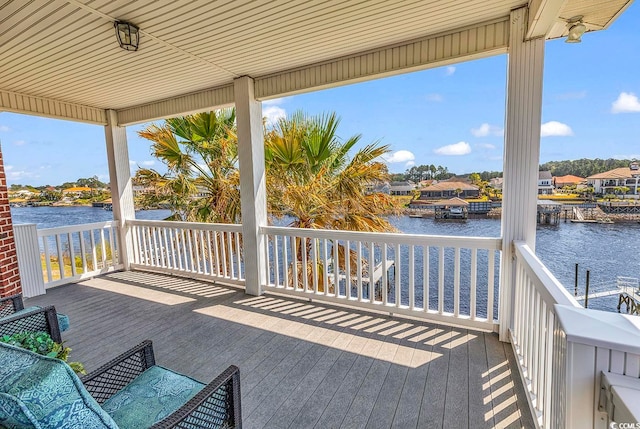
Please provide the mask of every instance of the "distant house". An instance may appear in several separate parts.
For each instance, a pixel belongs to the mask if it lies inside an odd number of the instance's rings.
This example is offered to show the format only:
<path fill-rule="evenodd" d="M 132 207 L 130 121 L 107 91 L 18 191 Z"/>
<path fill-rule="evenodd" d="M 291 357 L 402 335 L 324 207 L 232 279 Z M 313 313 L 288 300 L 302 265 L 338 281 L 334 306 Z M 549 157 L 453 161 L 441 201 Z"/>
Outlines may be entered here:
<path fill-rule="evenodd" d="M 553 184 L 553 179 L 552 175 L 550 171 L 539 171 L 538 184 L 538 195 L 548 195 L 553 194 L 554 189 Z"/>
<path fill-rule="evenodd" d="M 504 179 L 505 178 L 499 177 L 497 178 L 493 178 L 489 180 L 489 186 L 494 189 L 498 189 L 502 190 Z"/>
<path fill-rule="evenodd" d="M 92 190 L 92 189 L 88 187 L 73 187 L 62 190 L 63 197 L 64 196 L 79 196 L 83 194 L 84 193 L 93 191 Z"/>
<path fill-rule="evenodd" d="M 390 182 L 390 195 L 411 195 L 412 191 L 416 189 L 416 185 L 412 182 L 408 181 L 402 182 Z"/>
<path fill-rule="evenodd" d="M 371 183 L 367 185 L 366 184 L 365 193 L 368 194 L 377 193 L 390 194 L 390 186 L 389 182 L 374 182 L 376 183 Z"/>
<path fill-rule="evenodd" d="M 477 198 L 479 195 L 479 187 L 465 182 L 453 181 L 443 181 L 425 188 L 420 191 L 420 199 L 447 198 L 455 197 L 470 198 Z"/>
<path fill-rule="evenodd" d="M 627 194 L 636 195 L 640 194 L 640 165 L 636 160 L 627 167 L 616 168 L 612 170 L 587 177 L 587 184 L 593 187 L 595 193 L 602 194 L 615 193 L 615 188 L 624 187 L 630 188 Z"/>
<path fill-rule="evenodd" d="M 576 186 L 586 180 L 582 177 L 571 175 L 561 176 L 553 177 L 553 184 L 556 189 L 561 189 L 567 186 Z"/>

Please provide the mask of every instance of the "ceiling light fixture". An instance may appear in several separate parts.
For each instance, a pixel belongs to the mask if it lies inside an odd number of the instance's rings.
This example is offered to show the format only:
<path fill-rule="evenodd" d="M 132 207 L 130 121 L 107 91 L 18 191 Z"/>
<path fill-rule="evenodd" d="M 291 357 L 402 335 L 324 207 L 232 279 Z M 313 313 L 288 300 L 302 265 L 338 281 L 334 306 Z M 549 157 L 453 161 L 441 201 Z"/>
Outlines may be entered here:
<path fill-rule="evenodd" d="M 583 16 L 579 15 L 571 18 L 568 22 L 567 26 L 569 27 L 567 39 L 564 41 L 567 43 L 581 43 L 581 36 L 585 33 L 586 29 L 587 29 L 582 20 Z"/>
<path fill-rule="evenodd" d="M 139 28 L 133 24 L 123 21 L 115 21 L 114 26 L 116 34 L 117 39 L 120 47 L 128 51 L 137 51 L 139 43 Z"/>

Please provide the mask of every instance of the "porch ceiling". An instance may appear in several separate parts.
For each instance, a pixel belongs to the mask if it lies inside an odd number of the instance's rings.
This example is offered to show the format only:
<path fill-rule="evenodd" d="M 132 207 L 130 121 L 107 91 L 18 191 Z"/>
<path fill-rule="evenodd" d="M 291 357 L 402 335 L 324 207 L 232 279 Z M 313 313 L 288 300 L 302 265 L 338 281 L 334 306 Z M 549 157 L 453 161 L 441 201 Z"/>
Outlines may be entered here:
<path fill-rule="evenodd" d="M 504 28 L 480 27 L 486 23 L 505 22 L 511 10 L 524 5 L 523 0 L 486 0 L 446 1 L 436 0 L 372 1 L 236 0 L 212 2 L 207 0 L 52 0 L 47 1 L 0 0 L 0 109 L 104 123 L 103 109 L 126 109 L 209 90 L 206 103 L 194 104 L 192 99 L 183 99 L 183 107 L 130 114 L 130 122 L 233 102 L 232 84 L 234 78 L 246 75 L 256 78 L 268 78 L 342 59 L 362 58 L 365 53 L 385 54 L 385 48 L 403 45 L 418 51 L 410 42 L 438 35 L 453 35 L 449 54 L 399 60 L 396 67 L 377 66 L 385 61 L 375 57 L 373 68 L 361 71 L 358 62 L 350 69 L 346 62 L 340 65 L 345 70 L 330 80 L 300 82 L 295 88 L 281 87 L 281 80 L 273 79 L 264 84 L 269 88 L 256 92 L 263 98 L 419 68 L 505 51 L 507 40 Z M 631 0 L 531 0 L 531 20 L 535 20 L 535 36 L 545 35 L 562 36 L 564 23 L 557 23 L 558 16 L 578 14 L 593 18 L 593 29 L 605 28 L 628 4 Z M 118 48 L 113 28 L 115 19 L 129 21 L 140 27 L 142 33 L 139 52 L 128 52 Z M 458 30 L 475 27 L 479 32 L 467 35 Z M 456 52 L 456 44 L 465 48 Z"/>

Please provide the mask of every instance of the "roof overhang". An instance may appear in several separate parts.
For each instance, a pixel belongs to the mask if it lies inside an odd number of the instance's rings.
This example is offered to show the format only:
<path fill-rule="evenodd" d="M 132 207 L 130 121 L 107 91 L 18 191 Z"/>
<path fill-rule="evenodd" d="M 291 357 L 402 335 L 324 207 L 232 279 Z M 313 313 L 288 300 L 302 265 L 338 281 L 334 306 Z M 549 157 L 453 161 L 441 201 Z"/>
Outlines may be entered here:
<path fill-rule="evenodd" d="M 106 109 L 117 110 L 119 124 L 124 125 L 231 105 L 234 101 L 233 80 L 241 75 L 254 77 L 256 97 L 262 100 L 418 70 L 504 53 L 508 50 L 510 11 L 525 6 L 529 7 L 529 37 L 560 37 L 566 34 L 566 19 L 569 14 L 582 14 L 589 31 L 605 28 L 630 4 L 632 0 L 531 0 L 528 5 L 521 0 L 468 0 L 464 2 L 421 1 L 313 2 L 302 0 L 273 0 L 214 2 L 197 2 L 190 0 L 149 0 L 125 1 L 53 0 L 46 2 L 26 2 L 18 0 L 0 0 L 0 110 L 61 118 L 98 124 L 106 124 Z M 135 53 L 118 48 L 113 27 L 114 20 L 125 20 L 141 27 L 140 49 Z"/>

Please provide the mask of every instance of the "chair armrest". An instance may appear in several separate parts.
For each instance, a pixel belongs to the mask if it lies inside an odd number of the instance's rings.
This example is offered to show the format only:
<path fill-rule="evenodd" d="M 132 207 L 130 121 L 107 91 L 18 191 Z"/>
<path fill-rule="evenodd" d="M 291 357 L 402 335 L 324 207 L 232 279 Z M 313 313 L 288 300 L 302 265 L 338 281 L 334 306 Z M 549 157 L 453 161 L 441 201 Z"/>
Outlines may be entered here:
<path fill-rule="evenodd" d="M 241 410 L 240 377 L 239 369 L 235 366 L 231 365 L 183 406 L 167 417 L 151 427 L 152 429 L 169 428 L 209 428 L 213 427 L 220 428 L 242 428 Z"/>
<path fill-rule="evenodd" d="M 47 306 L 49 307 L 40 308 L 21 314 L 4 317 L 0 320 L 0 335 L 12 335 L 21 332 L 38 332 L 43 331 L 48 333 L 55 342 L 62 343 L 62 339 L 58 322 L 57 313 L 54 306 Z"/>
<path fill-rule="evenodd" d="M 1 298 L 0 299 L 0 317 L 5 317 L 23 309 L 24 309 L 24 306 L 21 294 L 18 294 Z"/>
<path fill-rule="evenodd" d="M 99 368 L 80 378 L 86 389 L 99 404 L 102 404 L 114 394 L 123 388 L 144 371 L 155 364 L 155 359 L 151 340 L 146 340 L 135 347 L 125 352 Z"/>

